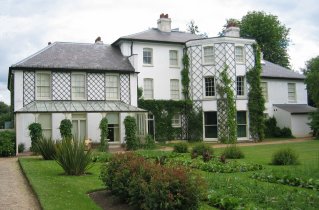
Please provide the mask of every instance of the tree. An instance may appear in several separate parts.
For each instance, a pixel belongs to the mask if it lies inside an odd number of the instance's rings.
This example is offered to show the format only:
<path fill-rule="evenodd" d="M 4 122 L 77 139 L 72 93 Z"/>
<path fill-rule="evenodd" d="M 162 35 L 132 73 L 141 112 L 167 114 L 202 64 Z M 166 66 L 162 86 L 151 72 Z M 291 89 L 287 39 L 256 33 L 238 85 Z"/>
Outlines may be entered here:
<path fill-rule="evenodd" d="M 306 76 L 305 82 L 307 86 L 307 90 L 310 97 L 318 108 L 319 108 L 319 56 L 318 56 L 314 58 L 313 58 L 306 62 L 306 68 L 302 70 Z"/>
<path fill-rule="evenodd" d="M 199 28 L 195 23 L 194 19 L 193 21 L 192 19 L 187 25 L 187 31 L 191 33 L 192 34 L 194 34 L 202 36 L 203 38 L 207 38 L 208 36 L 206 32 L 200 33 Z"/>
<path fill-rule="evenodd" d="M 109 149 L 108 142 L 108 138 L 107 140 L 108 134 L 108 121 L 106 117 L 105 117 L 100 121 L 99 128 L 101 133 L 100 134 L 100 146 L 99 150 L 102 152 L 104 152 L 108 150 Z"/>
<path fill-rule="evenodd" d="M 0 102 L 0 128 L 4 128 L 4 124 L 6 121 L 10 121 L 11 119 L 11 117 L 10 106 L 9 106 L 3 102 L 1 100 Z"/>
<path fill-rule="evenodd" d="M 262 141 L 264 139 L 265 133 L 264 135 L 265 123 L 264 115 L 263 113 L 265 109 L 265 100 L 262 94 L 262 90 L 260 85 L 261 77 L 260 78 L 261 71 L 260 54 L 260 50 L 259 46 L 254 45 L 255 56 L 255 64 L 254 68 L 253 68 L 247 72 L 247 82 L 249 83 L 250 87 L 248 95 L 248 108 L 250 119 L 249 123 L 250 125 L 250 133 L 253 139 L 258 141 Z"/>
<path fill-rule="evenodd" d="M 263 53 L 265 59 L 276 64 L 289 68 L 290 65 L 289 60 L 289 56 L 287 50 L 290 41 L 289 37 L 289 28 L 288 28 L 278 20 L 278 17 L 261 11 L 253 11 L 248 13 L 242 17 L 240 25 L 240 33 L 242 37 L 247 37 L 255 39 L 260 47 Z"/>

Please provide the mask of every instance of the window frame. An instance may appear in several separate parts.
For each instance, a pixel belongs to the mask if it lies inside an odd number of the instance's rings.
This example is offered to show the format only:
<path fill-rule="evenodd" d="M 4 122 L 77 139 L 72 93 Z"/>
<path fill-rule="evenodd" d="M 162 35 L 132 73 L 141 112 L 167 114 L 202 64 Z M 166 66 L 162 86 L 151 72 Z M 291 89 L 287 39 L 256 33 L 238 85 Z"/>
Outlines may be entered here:
<path fill-rule="evenodd" d="M 246 90 L 245 86 L 246 82 L 245 80 L 245 76 L 241 75 L 237 76 L 236 77 L 236 96 L 240 97 L 244 97 L 246 94 Z M 240 90 L 242 92 L 243 92 L 242 94 L 238 94 Z M 240 78 L 242 78 L 242 80 L 241 81 L 237 80 Z M 238 87 L 242 87 L 239 91 Z M 238 85 L 239 83 L 240 82 L 241 86 Z"/>
<path fill-rule="evenodd" d="M 119 74 L 105 74 L 105 100 L 109 100 L 112 101 L 112 100 L 116 101 L 120 100 L 120 83 Z M 108 86 L 107 83 L 107 77 L 116 77 L 117 79 L 117 87 L 111 86 L 113 87 Z M 117 97 L 115 98 L 108 98 L 107 94 L 107 90 L 108 88 L 117 89 Z"/>
<path fill-rule="evenodd" d="M 173 100 L 180 100 L 180 84 L 179 79 L 170 79 L 170 98 Z M 172 89 L 173 85 L 172 87 L 173 83 L 171 82 L 177 82 L 177 89 Z M 175 98 L 172 96 L 174 95 L 178 96 Z"/>
<path fill-rule="evenodd" d="M 43 136 L 50 139 L 51 137 L 52 139 L 52 133 L 53 135 L 52 130 L 53 130 L 52 127 L 52 114 L 50 113 L 40 113 L 38 114 L 37 115 L 37 121 L 36 119 L 37 123 L 39 123 L 41 126 L 42 130 L 47 132 L 49 131 L 51 135 L 50 136 L 50 137 Z M 40 117 L 43 116 L 49 116 L 50 119 L 45 121 L 51 122 L 50 123 L 50 126 L 51 124 L 50 128 L 48 128 L 44 127 L 42 123 L 40 121 Z"/>
<path fill-rule="evenodd" d="M 202 61 L 203 65 L 214 65 L 215 63 L 215 47 L 212 45 L 206 45 L 202 47 L 202 55 L 203 59 L 202 57 L 203 60 Z M 212 52 L 213 53 L 206 55 L 205 50 L 206 49 L 208 48 L 212 48 Z M 212 61 L 207 61 L 207 57 L 210 57 L 208 56 L 212 56 Z"/>
<path fill-rule="evenodd" d="M 239 139 L 242 138 L 247 138 L 248 136 L 248 124 L 247 111 L 245 110 L 237 110 L 236 115 L 237 132 L 237 135 Z M 241 124 L 243 123 L 239 124 L 238 121 L 238 113 L 240 112 L 245 112 L 245 124 Z M 239 137 L 238 132 L 239 129 L 237 128 L 240 126 L 245 126 L 245 132 L 246 136 L 243 136 Z"/>
<path fill-rule="evenodd" d="M 142 58 L 143 62 L 143 66 L 153 66 L 153 58 L 154 60 L 153 48 L 147 47 L 145 47 L 144 49 L 143 47 L 142 56 L 143 54 Z M 150 63 L 145 63 L 144 57 L 150 58 Z M 145 54 L 143 53 L 147 51 L 149 51 L 151 55 L 147 57 L 148 56 L 143 55 Z"/>
<path fill-rule="evenodd" d="M 218 139 L 218 112 L 216 111 L 206 111 L 204 112 L 203 113 L 203 135 L 204 139 Z M 216 117 L 216 124 L 206 124 L 206 113 L 211 113 L 209 112 L 215 113 Z M 207 127 L 216 127 L 216 137 L 206 137 L 206 131 Z"/>
<path fill-rule="evenodd" d="M 267 82 L 263 82 L 262 80 L 261 85 L 262 95 L 263 95 L 266 102 L 268 102 L 268 96 L 269 98 L 268 93 L 268 83 Z M 264 87 L 263 85 L 264 83 Z"/>
<path fill-rule="evenodd" d="M 205 76 L 204 79 L 203 83 L 204 82 L 203 88 L 204 86 L 204 92 L 203 90 L 204 94 L 204 98 L 212 98 L 216 97 L 216 87 L 215 83 L 216 85 L 215 77 L 213 76 Z M 212 89 L 213 95 L 211 95 L 211 96 L 207 94 L 207 86 L 206 79 L 209 79 L 212 78 L 213 84 L 212 86 L 213 90 Z"/>
<path fill-rule="evenodd" d="M 52 76 L 51 72 L 43 71 L 38 71 L 40 72 L 36 72 L 35 85 L 36 100 L 51 100 L 52 96 Z M 40 74 L 44 74 L 49 75 L 49 82 L 48 86 L 38 85 L 38 77 Z M 47 97 L 40 97 L 38 93 L 39 87 L 49 87 L 49 96 Z"/>
<path fill-rule="evenodd" d="M 86 100 L 87 98 L 87 77 L 86 73 L 82 72 L 72 72 L 71 75 L 71 99 L 74 100 Z M 82 97 L 74 97 L 73 89 L 74 85 L 73 87 L 73 81 L 74 75 L 83 75 L 84 77 L 84 95 L 83 99 Z M 79 87 L 81 86 L 77 86 L 75 87 Z"/>
<path fill-rule="evenodd" d="M 235 45 L 235 52 L 234 50 L 235 56 L 235 60 L 236 64 L 244 64 L 245 62 L 245 52 L 244 48 L 245 49 L 243 45 Z M 242 50 L 242 55 L 239 56 L 242 56 L 242 60 L 238 60 L 237 58 L 238 54 L 237 53 L 236 48 L 241 48 Z"/>
<path fill-rule="evenodd" d="M 296 85 L 296 83 L 294 83 L 288 82 L 287 85 L 288 101 L 290 103 L 296 103 L 297 101 Z M 289 92 L 290 90 L 289 89 L 289 85 L 293 85 L 294 91 L 293 92 Z M 289 95 L 290 93 L 294 93 L 294 98 L 295 99 L 291 100 Z"/>
<path fill-rule="evenodd" d="M 173 128 L 177 128 L 181 127 L 181 114 L 179 113 L 177 113 L 172 116 L 171 124 Z"/>
<path fill-rule="evenodd" d="M 151 78 L 144 78 L 143 81 L 143 91 L 144 89 L 143 94 L 144 99 L 152 99 L 150 100 L 154 99 L 154 80 Z M 147 90 L 145 85 L 145 81 L 151 81 L 151 86 L 152 86 L 150 90 L 151 90 L 152 96 L 153 97 L 147 97 L 145 96 L 146 90 Z"/>
<path fill-rule="evenodd" d="M 169 50 L 169 67 L 173 67 L 174 68 L 179 67 L 179 59 L 178 50 Z M 172 52 L 176 52 L 176 59 L 173 59 L 172 60 L 171 53 Z M 172 64 L 171 61 L 174 60 L 175 61 L 176 60 L 176 64 Z"/>

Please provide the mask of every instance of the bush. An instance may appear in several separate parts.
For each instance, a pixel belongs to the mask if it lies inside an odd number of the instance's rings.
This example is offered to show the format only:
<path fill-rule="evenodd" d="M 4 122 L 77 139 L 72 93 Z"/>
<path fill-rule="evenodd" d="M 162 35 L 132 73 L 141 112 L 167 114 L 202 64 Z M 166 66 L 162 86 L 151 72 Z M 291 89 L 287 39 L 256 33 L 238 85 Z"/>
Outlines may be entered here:
<path fill-rule="evenodd" d="M 293 150 L 289 148 L 283 148 L 285 149 L 281 149 L 274 153 L 272 159 L 272 164 L 275 165 L 293 165 L 298 164 L 298 157 L 297 153 Z"/>
<path fill-rule="evenodd" d="M 100 145 L 99 150 L 102 152 L 108 151 L 109 147 L 107 138 L 108 136 L 108 121 L 106 117 L 105 117 L 100 121 L 99 128 L 101 133 L 100 134 Z"/>
<path fill-rule="evenodd" d="M 147 161 L 143 158 L 131 153 L 127 153 L 125 154 L 118 154 L 112 157 L 110 163 L 102 165 L 101 175 L 100 177 L 106 186 L 111 192 L 130 204 L 140 209 L 148 210 L 167 209 L 198 209 L 204 186 L 201 179 L 197 176 L 191 174 L 185 168 L 177 167 L 166 167 L 161 165 L 157 165 L 153 162 Z"/>
<path fill-rule="evenodd" d="M 139 144 L 138 140 L 136 136 L 136 122 L 134 117 L 128 116 L 127 116 L 124 121 L 125 128 L 126 142 L 126 146 L 127 150 L 135 150 L 139 148 Z"/>
<path fill-rule="evenodd" d="M 145 138 L 145 144 L 143 145 L 144 149 L 155 149 L 156 147 L 156 145 L 154 139 L 152 135 L 147 135 Z"/>
<path fill-rule="evenodd" d="M 71 139 L 72 137 L 72 122 L 68 119 L 63 119 L 61 122 L 59 127 L 61 136 L 64 139 Z"/>
<path fill-rule="evenodd" d="M 276 117 L 271 117 L 265 120 L 265 126 L 266 126 L 265 130 L 265 134 L 267 138 L 277 137 L 286 138 L 293 137 L 290 128 L 285 127 L 281 129 L 282 128 L 277 127 L 277 122 L 275 118 Z"/>
<path fill-rule="evenodd" d="M 224 158 L 233 159 L 239 159 L 244 158 L 244 154 L 240 149 L 240 148 L 235 145 L 231 145 L 231 146 L 226 147 L 222 153 L 222 156 L 226 157 Z"/>
<path fill-rule="evenodd" d="M 177 153 L 187 153 L 188 151 L 188 144 L 183 142 L 182 143 L 178 143 L 174 145 L 174 149 L 173 151 Z"/>
<path fill-rule="evenodd" d="M 311 120 L 309 124 L 312 130 L 314 138 L 319 140 L 319 108 L 317 108 L 317 111 L 310 114 L 310 120 Z"/>
<path fill-rule="evenodd" d="M 42 138 L 37 142 L 37 144 L 35 146 L 37 151 L 41 154 L 44 160 L 53 160 L 55 159 L 56 151 L 56 146 L 54 141 L 50 139 Z"/>
<path fill-rule="evenodd" d="M 13 156 L 16 154 L 15 137 L 15 132 L 9 131 L 2 131 L 4 132 L 0 132 L 0 157 L 4 157 Z"/>
<path fill-rule="evenodd" d="M 280 134 L 281 137 L 293 137 L 292 134 L 291 129 L 286 127 L 285 127 L 281 129 Z"/>
<path fill-rule="evenodd" d="M 92 165 L 91 150 L 85 152 L 85 149 L 84 142 L 80 141 L 75 141 L 67 139 L 63 139 L 60 143 L 57 144 L 57 148 L 56 161 L 63 169 L 67 175 L 81 175 L 85 173 Z"/>
<path fill-rule="evenodd" d="M 25 144 L 23 143 L 19 143 L 18 148 L 18 153 L 20 153 L 24 152 L 25 148 Z"/>
<path fill-rule="evenodd" d="M 208 145 L 204 143 L 201 143 L 197 144 L 193 147 L 192 152 L 192 158 L 195 158 L 201 155 L 205 155 L 210 154 L 208 155 L 213 155 L 213 148 Z"/>
<path fill-rule="evenodd" d="M 42 137 L 42 129 L 41 124 L 37 123 L 33 123 L 28 126 L 30 138 L 31 138 L 31 145 L 30 150 L 33 152 L 37 152 L 36 150 L 36 146 L 35 146 L 37 143 Z"/>

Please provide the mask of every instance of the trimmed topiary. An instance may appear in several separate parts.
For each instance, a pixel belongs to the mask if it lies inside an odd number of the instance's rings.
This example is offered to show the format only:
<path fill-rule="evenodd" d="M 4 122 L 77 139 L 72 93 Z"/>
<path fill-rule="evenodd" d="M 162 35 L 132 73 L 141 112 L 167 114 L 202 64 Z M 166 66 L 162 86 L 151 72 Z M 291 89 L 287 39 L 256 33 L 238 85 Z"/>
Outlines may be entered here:
<path fill-rule="evenodd" d="M 188 144 L 183 142 L 179 143 L 178 143 L 174 145 L 174 147 L 173 151 L 177 153 L 187 153 L 188 151 Z"/>
<path fill-rule="evenodd" d="M 275 165 L 294 165 L 298 164 L 298 155 L 295 151 L 290 148 L 283 148 L 274 153 L 272 159 L 272 164 Z"/>

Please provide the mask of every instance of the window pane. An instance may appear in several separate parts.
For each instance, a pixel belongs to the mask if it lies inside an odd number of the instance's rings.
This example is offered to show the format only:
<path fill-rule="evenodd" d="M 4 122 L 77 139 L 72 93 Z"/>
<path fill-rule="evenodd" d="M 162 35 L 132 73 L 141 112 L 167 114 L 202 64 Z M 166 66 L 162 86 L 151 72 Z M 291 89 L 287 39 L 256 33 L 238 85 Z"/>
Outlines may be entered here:
<path fill-rule="evenodd" d="M 38 123 L 42 125 L 41 126 L 43 131 L 43 136 L 46 138 L 51 138 L 52 132 L 52 121 L 51 114 L 39 114 L 38 117 Z"/>
<path fill-rule="evenodd" d="M 217 126 L 205 126 L 205 138 L 217 138 Z"/>
<path fill-rule="evenodd" d="M 143 51 L 143 63 L 146 64 L 152 64 L 152 49 L 150 48 L 144 48 Z"/>
<path fill-rule="evenodd" d="M 169 51 L 170 61 L 170 65 L 173 66 L 177 66 L 178 64 L 178 60 L 177 51 L 175 50 L 171 50 Z"/>
<path fill-rule="evenodd" d="M 215 96 L 215 90 L 214 81 L 214 77 L 206 77 L 205 80 L 205 96 Z"/>
<path fill-rule="evenodd" d="M 180 115 L 181 114 L 174 114 L 172 118 L 172 126 L 175 127 L 180 127 L 181 126 Z"/>
<path fill-rule="evenodd" d="M 217 125 L 217 112 L 205 112 L 204 115 L 205 121 L 205 125 Z"/>
<path fill-rule="evenodd" d="M 85 99 L 85 74 L 72 74 L 72 98 L 75 99 Z"/>
<path fill-rule="evenodd" d="M 237 136 L 240 137 L 247 137 L 246 129 L 246 125 L 238 125 L 237 128 Z"/>
<path fill-rule="evenodd" d="M 246 111 L 238 111 L 237 114 L 237 124 L 246 124 Z"/>
<path fill-rule="evenodd" d="M 147 99 L 153 99 L 153 80 L 151 79 L 144 79 L 144 98 Z"/>
<path fill-rule="evenodd" d="M 247 132 L 247 124 L 246 111 L 238 111 L 237 114 L 237 136 L 240 137 L 246 137 L 247 135 L 246 130 Z"/>
<path fill-rule="evenodd" d="M 235 54 L 236 62 L 244 62 L 244 54 L 243 47 L 239 46 L 236 46 L 235 49 Z"/>
<path fill-rule="evenodd" d="M 51 87 L 50 89 L 51 75 L 48 73 L 37 73 L 36 76 L 36 83 L 37 87 L 36 88 L 37 98 L 42 99 L 50 99 L 50 95 Z"/>
<path fill-rule="evenodd" d="M 118 75 L 106 75 L 105 77 L 106 85 L 105 83 L 106 89 L 106 99 L 118 99 L 119 97 L 119 79 Z"/>
<path fill-rule="evenodd" d="M 238 76 L 236 77 L 237 91 L 237 95 L 241 95 L 240 96 L 244 95 L 244 88 L 245 90 L 244 86 L 245 88 L 244 81 L 244 77 L 242 76 Z"/>
<path fill-rule="evenodd" d="M 295 83 L 288 83 L 288 100 L 291 101 L 295 101 L 296 99 L 295 87 Z"/>
<path fill-rule="evenodd" d="M 204 63 L 213 63 L 214 61 L 214 48 L 211 46 L 207 47 L 204 47 Z"/>
<path fill-rule="evenodd" d="M 170 89 L 171 99 L 176 100 L 180 99 L 179 98 L 179 80 L 173 79 L 171 79 L 170 82 Z"/>

